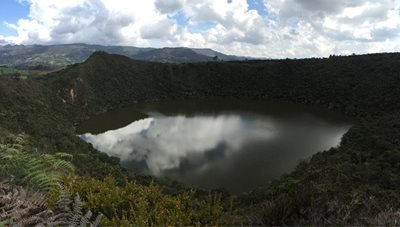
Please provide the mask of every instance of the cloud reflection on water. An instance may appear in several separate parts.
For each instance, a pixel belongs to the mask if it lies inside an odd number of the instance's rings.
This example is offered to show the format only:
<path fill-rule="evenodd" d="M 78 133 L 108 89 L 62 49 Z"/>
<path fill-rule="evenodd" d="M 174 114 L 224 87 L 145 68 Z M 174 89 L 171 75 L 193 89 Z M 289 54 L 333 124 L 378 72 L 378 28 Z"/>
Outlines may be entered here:
<path fill-rule="evenodd" d="M 250 141 L 267 140 L 273 138 L 277 134 L 271 121 L 264 121 L 254 118 L 246 118 L 236 115 L 219 115 L 217 116 L 205 116 L 187 117 L 183 116 L 169 117 L 158 117 L 145 119 L 136 121 L 125 127 L 96 135 L 88 133 L 81 135 L 82 139 L 92 144 L 95 148 L 112 156 L 120 157 L 123 162 L 135 161 L 138 162 L 145 161 L 149 172 L 154 175 L 159 176 L 164 171 L 180 168 L 186 162 L 204 167 L 207 165 L 207 161 L 214 156 L 228 156 L 232 153 L 240 150 L 244 144 Z"/>
<path fill-rule="evenodd" d="M 339 145 L 342 136 L 350 127 L 347 123 L 329 122 L 310 114 L 300 114 L 278 117 L 267 117 L 263 115 L 239 114 L 232 113 L 209 116 L 176 116 L 170 117 L 158 115 L 134 122 L 125 127 L 96 135 L 88 133 L 81 135 L 81 138 L 90 143 L 97 149 L 110 155 L 121 158 L 122 164 L 129 169 L 137 173 L 147 173 L 158 176 L 165 176 L 182 181 L 186 184 L 206 188 L 225 188 L 234 193 L 252 189 L 293 170 L 300 160 L 306 159 L 315 153 Z"/>

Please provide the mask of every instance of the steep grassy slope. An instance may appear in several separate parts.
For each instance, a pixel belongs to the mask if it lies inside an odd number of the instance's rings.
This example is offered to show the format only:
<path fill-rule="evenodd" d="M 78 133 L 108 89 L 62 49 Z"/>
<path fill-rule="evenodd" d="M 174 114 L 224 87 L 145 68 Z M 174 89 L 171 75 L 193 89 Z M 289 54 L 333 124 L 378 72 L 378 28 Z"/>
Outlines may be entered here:
<path fill-rule="evenodd" d="M 356 123 L 344 137 L 339 147 L 314 155 L 311 159 L 300 164 L 293 173 L 274 182 L 268 188 L 261 188 L 237 197 L 235 205 L 238 210 L 238 217 L 247 224 L 313 224 L 317 225 L 338 224 L 382 224 L 383 217 L 392 220 L 397 219 L 400 206 L 400 169 L 398 164 L 400 160 L 400 87 L 400 54 L 385 54 L 298 60 L 231 62 L 213 62 L 181 64 L 154 63 L 132 60 L 126 57 L 96 51 L 85 63 L 73 65 L 42 79 L 15 80 L 7 79 L 0 80 L 0 123 L 3 128 L 16 133 L 25 132 L 50 152 L 57 149 L 71 150 L 79 157 L 75 161 L 83 174 L 101 177 L 111 172 L 120 177 L 124 174 L 117 164 L 118 160 L 102 156 L 75 136 L 73 125 L 92 115 L 138 102 L 173 99 L 187 99 L 196 100 L 216 97 L 223 98 L 263 99 L 314 105 L 342 112 L 356 118 Z"/>

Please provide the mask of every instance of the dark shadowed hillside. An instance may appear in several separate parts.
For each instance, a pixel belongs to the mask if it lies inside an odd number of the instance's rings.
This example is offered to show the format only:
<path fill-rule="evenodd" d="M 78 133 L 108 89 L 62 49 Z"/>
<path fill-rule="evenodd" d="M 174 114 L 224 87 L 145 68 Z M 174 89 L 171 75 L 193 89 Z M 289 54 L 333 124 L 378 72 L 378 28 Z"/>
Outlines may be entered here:
<path fill-rule="evenodd" d="M 65 97 L 76 104 L 89 107 L 90 111 L 100 112 L 113 108 L 144 100 L 181 99 L 186 99 L 190 98 L 199 99 L 211 97 L 225 97 L 265 99 L 294 102 L 320 106 L 354 115 L 364 116 L 398 112 L 400 105 L 396 99 L 400 94 L 400 89 L 396 86 L 400 81 L 399 54 L 388 54 L 341 57 L 336 57 L 325 59 L 231 62 L 222 63 L 218 62 L 209 62 L 194 64 L 166 64 L 137 61 L 121 56 L 97 52 L 84 63 L 68 68 L 56 74 L 54 79 L 55 85 Z M 70 97 L 73 89 L 75 98 Z"/>

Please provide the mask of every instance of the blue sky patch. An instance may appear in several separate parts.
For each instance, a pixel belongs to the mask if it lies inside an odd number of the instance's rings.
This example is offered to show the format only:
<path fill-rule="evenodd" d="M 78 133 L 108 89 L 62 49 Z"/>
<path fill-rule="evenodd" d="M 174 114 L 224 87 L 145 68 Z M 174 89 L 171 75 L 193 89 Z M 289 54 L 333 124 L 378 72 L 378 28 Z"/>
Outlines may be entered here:
<path fill-rule="evenodd" d="M 178 25 L 183 26 L 187 24 L 187 18 L 186 18 L 184 13 L 181 11 L 179 11 L 172 16 L 168 16 L 170 20 L 171 19 L 172 19 L 178 22 Z"/>
<path fill-rule="evenodd" d="M 267 14 L 267 12 L 264 6 L 264 5 L 263 1 L 259 0 L 247 0 L 249 6 L 249 10 L 255 10 L 262 16 L 266 16 Z"/>
<path fill-rule="evenodd" d="M 202 33 L 206 32 L 210 29 L 216 26 L 217 24 L 215 22 L 209 21 L 207 22 L 205 22 L 189 26 L 188 27 L 188 31 L 192 33 Z"/>
<path fill-rule="evenodd" d="M 1 1 L 0 14 L 0 34 L 6 36 L 12 35 L 16 35 L 16 31 L 8 27 L 5 23 L 6 22 L 13 24 L 14 24 L 19 20 L 17 19 L 25 18 L 28 16 L 29 12 L 29 5 L 25 3 L 20 4 L 15 0 L 3 0 Z"/>

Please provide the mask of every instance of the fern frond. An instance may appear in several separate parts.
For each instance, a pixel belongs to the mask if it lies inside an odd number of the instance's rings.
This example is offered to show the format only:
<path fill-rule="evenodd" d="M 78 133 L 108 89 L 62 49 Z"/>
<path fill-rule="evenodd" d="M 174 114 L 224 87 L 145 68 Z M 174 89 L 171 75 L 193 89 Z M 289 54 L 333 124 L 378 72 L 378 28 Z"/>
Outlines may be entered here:
<path fill-rule="evenodd" d="M 76 195 L 74 199 L 73 209 L 73 213 L 72 213 L 70 222 L 73 227 L 75 227 L 79 226 L 80 222 L 83 217 L 82 216 L 82 205 L 81 200 L 79 194 L 76 194 Z"/>
<path fill-rule="evenodd" d="M 58 152 L 54 154 L 54 156 L 60 159 L 66 160 L 68 161 L 72 161 L 73 157 L 73 155 L 66 153 L 62 152 Z"/>
<path fill-rule="evenodd" d="M 81 220 L 79 224 L 79 227 L 84 227 L 88 226 L 88 225 L 90 222 L 90 220 L 92 216 L 92 212 L 90 211 L 91 210 L 87 211 L 85 215 L 81 218 Z"/>
<path fill-rule="evenodd" d="M 46 191 L 56 187 L 57 183 L 61 181 L 62 177 L 67 174 L 73 173 L 75 169 L 73 165 L 70 161 L 73 157 L 69 154 L 64 153 L 48 154 L 40 154 L 24 149 L 24 136 L 17 136 L 14 140 L 14 144 L 0 144 L 0 177 L 7 177 L 11 174 L 15 175 L 17 180 L 21 181 L 37 190 Z"/>
<path fill-rule="evenodd" d="M 35 225 L 40 226 L 98 226 L 102 215 L 97 216 L 95 222 L 91 224 L 92 213 L 89 209 L 84 216 L 82 213 L 83 209 L 79 193 L 75 197 L 73 204 L 68 195 L 64 188 L 60 183 L 60 195 L 57 212 L 54 212 L 47 207 L 47 202 L 46 195 L 38 192 L 32 193 L 27 191 L 20 186 L 16 186 L 4 181 L 0 181 L 0 223 L 5 225 L 16 226 L 31 226 Z"/>
<path fill-rule="evenodd" d="M 69 196 L 65 190 L 65 189 L 63 185 L 59 183 L 58 185 L 59 187 L 59 191 L 60 193 L 59 198 L 57 203 L 57 207 L 60 211 L 65 213 L 70 212 L 70 210 L 69 205 L 71 204 L 71 200 L 70 200 Z"/>
<path fill-rule="evenodd" d="M 102 220 L 103 215 L 100 213 L 96 218 L 93 224 L 92 225 L 93 227 L 96 226 L 100 226 L 101 218 Z"/>
<path fill-rule="evenodd" d="M 60 182 L 62 177 L 60 175 L 53 173 L 47 173 L 43 171 L 39 172 L 38 172 L 34 175 L 31 177 L 25 179 L 28 180 L 30 185 L 34 186 L 36 188 L 43 189 L 41 190 L 47 191 L 56 186 L 58 182 Z"/>
<path fill-rule="evenodd" d="M 90 221 L 92 214 L 90 210 L 84 215 L 82 215 L 83 206 L 80 197 L 78 193 L 76 195 L 74 199 L 74 204 L 69 198 L 68 194 L 64 189 L 63 185 L 59 184 L 60 194 L 57 206 L 57 214 L 52 217 L 48 219 L 46 223 L 51 226 L 58 225 L 65 226 L 63 225 L 72 226 L 88 226 L 86 225 L 94 226 L 98 226 L 100 222 L 102 214 L 98 216 L 93 224 Z"/>
<path fill-rule="evenodd" d="M 40 193 L 29 193 L 21 187 L 12 185 L 7 182 L 0 182 L 0 211 L 1 209 L 0 221 L 6 221 L 12 226 L 21 226 L 34 225 L 45 219 L 48 212 L 46 212 L 47 206 L 47 200 L 45 195 Z"/>

